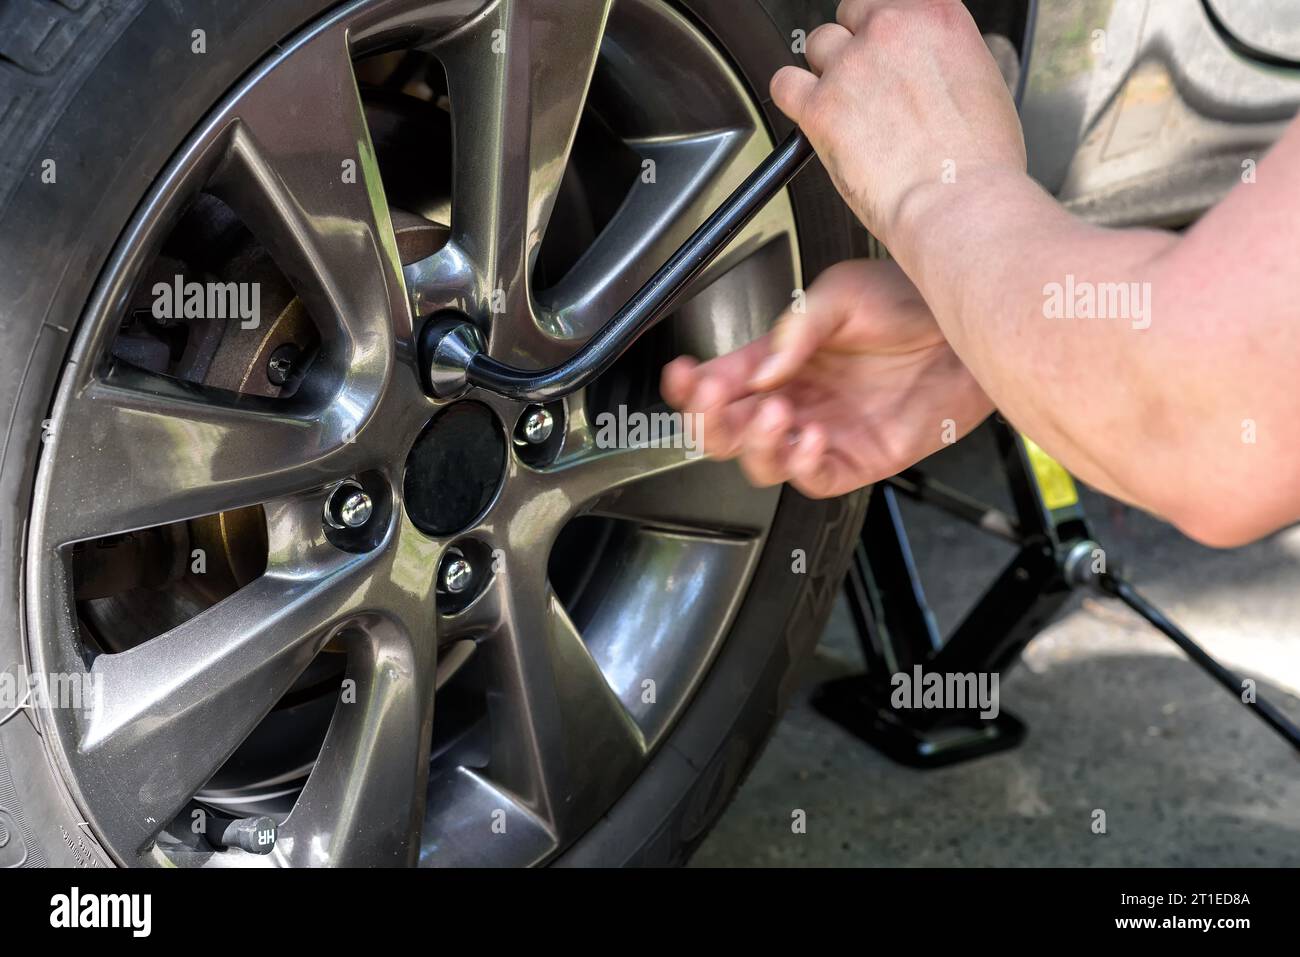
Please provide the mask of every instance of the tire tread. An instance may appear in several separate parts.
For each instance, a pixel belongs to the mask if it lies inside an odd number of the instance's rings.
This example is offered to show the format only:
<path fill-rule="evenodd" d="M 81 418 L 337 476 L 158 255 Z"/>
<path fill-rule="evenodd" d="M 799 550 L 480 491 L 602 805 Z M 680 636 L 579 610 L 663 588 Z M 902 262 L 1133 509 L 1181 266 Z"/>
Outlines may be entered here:
<path fill-rule="evenodd" d="M 59 117 L 62 105 L 77 86 L 76 74 L 87 70 L 142 4 L 142 0 L 6 0 L 0 7 L 0 143 L 5 145 L 0 157 L 0 211 L 24 175 L 37 175 L 31 168 L 31 157 Z"/>

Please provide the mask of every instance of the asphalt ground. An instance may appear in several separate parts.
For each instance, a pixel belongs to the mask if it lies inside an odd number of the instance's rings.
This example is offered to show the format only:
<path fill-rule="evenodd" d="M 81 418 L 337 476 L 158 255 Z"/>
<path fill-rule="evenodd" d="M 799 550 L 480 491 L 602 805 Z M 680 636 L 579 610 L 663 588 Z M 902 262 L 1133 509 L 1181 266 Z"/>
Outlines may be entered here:
<path fill-rule="evenodd" d="M 1029 724 L 1029 735 L 1019 748 L 953 767 L 924 771 L 898 766 L 811 710 L 807 700 L 817 683 L 861 670 L 861 655 L 844 602 L 836 608 L 786 716 L 736 799 L 694 857 L 695 866 L 1300 866 L 1300 757 L 1162 636 L 1115 600 L 1078 593 L 1001 679 L 1001 706 Z M 1152 517 L 1083 488 L 1082 497 L 1096 536 L 1134 584 L 1222 662 L 1257 681 L 1259 691 L 1300 722 L 1300 525 L 1238 551 L 1203 548 Z M 1013 550 L 926 507 L 905 502 L 907 525 L 930 602 L 945 632 L 979 595 Z M 932 475 L 996 503 L 1006 500 L 988 436 L 982 430 L 925 464 Z M 1095 811 L 1105 811 L 1105 833 L 1094 832 Z M 795 811 L 803 811 L 807 829 L 796 834 Z"/>

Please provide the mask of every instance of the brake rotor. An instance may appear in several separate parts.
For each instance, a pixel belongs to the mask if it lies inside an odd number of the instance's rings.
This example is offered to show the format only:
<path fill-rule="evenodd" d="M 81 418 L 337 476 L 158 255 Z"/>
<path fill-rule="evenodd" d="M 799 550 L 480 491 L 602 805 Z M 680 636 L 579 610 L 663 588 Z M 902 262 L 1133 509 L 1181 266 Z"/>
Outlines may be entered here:
<path fill-rule="evenodd" d="M 235 242 L 229 209 L 205 198 L 189 213 L 199 239 L 176 252 L 199 251 L 193 258 L 161 257 L 145 282 L 141 282 L 128 314 L 136 320 L 114 343 L 114 357 L 211 390 L 274 398 L 291 396 L 306 369 L 318 338 L 312 318 L 266 253 L 245 229 Z M 142 530 L 80 545 L 74 552 L 75 591 L 83 620 L 103 649 L 123 651 L 178 625 L 257 578 L 266 568 L 265 514 L 259 505 L 193 519 L 183 524 Z M 232 276 L 258 285 L 259 305 L 274 316 L 251 329 L 236 321 L 205 319 L 183 322 L 153 319 L 147 295 L 155 283 L 185 274 Z M 273 377 L 271 359 L 289 354 L 297 359 L 286 376 Z M 214 250 L 224 251 L 213 261 L 200 257 Z"/>

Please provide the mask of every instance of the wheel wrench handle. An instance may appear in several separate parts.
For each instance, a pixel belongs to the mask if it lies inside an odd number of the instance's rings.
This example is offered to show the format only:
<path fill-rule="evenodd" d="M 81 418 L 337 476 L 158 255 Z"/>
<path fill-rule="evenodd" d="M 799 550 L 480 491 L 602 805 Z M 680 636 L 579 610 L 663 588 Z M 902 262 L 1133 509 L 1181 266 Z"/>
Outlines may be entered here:
<path fill-rule="evenodd" d="M 554 367 L 537 370 L 518 369 L 493 359 L 482 350 L 476 330 L 466 321 L 434 318 L 421 335 L 422 361 L 428 371 L 431 389 L 437 397 L 450 397 L 474 386 L 517 400 L 539 402 L 557 399 L 583 388 L 601 374 L 645 332 L 672 310 L 693 280 L 714 260 L 736 234 L 798 173 L 813 154 L 813 147 L 797 127 L 676 251 L 636 293 L 571 358 Z"/>

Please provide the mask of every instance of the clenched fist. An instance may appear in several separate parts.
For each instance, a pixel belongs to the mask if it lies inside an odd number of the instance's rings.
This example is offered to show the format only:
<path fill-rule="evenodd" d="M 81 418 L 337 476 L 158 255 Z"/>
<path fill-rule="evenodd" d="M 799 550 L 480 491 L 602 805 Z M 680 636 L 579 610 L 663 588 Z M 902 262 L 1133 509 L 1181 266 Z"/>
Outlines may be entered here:
<path fill-rule="evenodd" d="M 812 72 L 788 65 L 775 74 L 770 87 L 775 104 L 805 131 L 841 194 L 868 229 L 903 259 L 910 232 L 932 203 L 943 201 L 945 190 L 1009 174 L 1023 177 L 1026 166 L 1025 145 L 1014 105 L 1001 74 L 969 12 L 958 0 L 843 0 L 837 11 L 837 23 L 820 26 L 807 37 L 806 56 Z"/>

